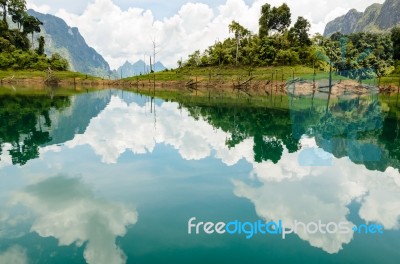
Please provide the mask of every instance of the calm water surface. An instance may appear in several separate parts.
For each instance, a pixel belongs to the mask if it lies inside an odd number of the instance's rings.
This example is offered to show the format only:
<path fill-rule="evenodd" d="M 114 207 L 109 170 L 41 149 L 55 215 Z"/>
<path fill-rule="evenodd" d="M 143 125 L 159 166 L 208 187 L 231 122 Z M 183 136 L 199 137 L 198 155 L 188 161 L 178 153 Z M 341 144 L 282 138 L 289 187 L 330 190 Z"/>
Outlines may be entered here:
<path fill-rule="evenodd" d="M 0 263 L 89 263 L 102 264 L 137 263 L 399 263 L 400 257 L 400 111 L 395 97 L 383 99 L 376 95 L 335 99 L 327 105 L 325 98 L 273 98 L 265 102 L 229 103 L 225 101 L 197 102 L 188 100 L 169 102 L 125 91 L 106 90 L 69 96 L 8 93 L 0 95 Z M 301 232 L 287 236 L 255 234 L 250 240 L 243 234 L 188 235 L 188 220 L 195 216 L 198 221 L 281 221 L 285 223 L 323 221 L 353 225 L 372 224 L 384 226 L 384 234 L 368 234 L 355 232 L 326 234 Z"/>

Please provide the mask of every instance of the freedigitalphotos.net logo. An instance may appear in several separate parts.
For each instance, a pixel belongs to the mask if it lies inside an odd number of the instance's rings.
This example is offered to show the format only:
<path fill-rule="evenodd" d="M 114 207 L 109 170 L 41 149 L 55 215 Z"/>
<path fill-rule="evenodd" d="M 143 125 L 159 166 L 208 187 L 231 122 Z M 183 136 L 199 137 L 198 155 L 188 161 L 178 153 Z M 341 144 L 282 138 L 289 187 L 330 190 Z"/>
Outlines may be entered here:
<path fill-rule="evenodd" d="M 353 232 L 359 234 L 367 234 L 371 235 L 378 234 L 383 234 L 383 226 L 376 224 L 362 224 L 357 226 L 347 222 L 334 222 L 324 223 L 320 220 L 315 222 L 311 222 L 305 223 L 297 220 L 292 224 L 286 224 L 281 220 L 274 222 L 275 221 L 266 222 L 262 220 L 251 222 L 247 221 L 243 222 L 236 220 L 228 222 L 207 222 L 197 221 L 197 217 L 193 217 L 188 220 L 188 234 L 191 235 L 207 234 L 208 235 L 215 234 L 244 235 L 246 239 L 250 239 L 255 235 L 280 235 L 284 240 L 288 234 L 296 234 L 300 232 L 304 232 L 310 234 L 337 234 L 335 233 L 344 234 Z"/>

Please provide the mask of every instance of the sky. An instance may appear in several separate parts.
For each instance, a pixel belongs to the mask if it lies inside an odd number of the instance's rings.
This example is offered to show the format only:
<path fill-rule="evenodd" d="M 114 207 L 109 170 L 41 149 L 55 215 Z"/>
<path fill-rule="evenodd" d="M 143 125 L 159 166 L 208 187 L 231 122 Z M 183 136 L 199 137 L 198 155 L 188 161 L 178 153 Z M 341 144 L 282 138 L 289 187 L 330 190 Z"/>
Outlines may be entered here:
<path fill-rule="evenodd" d="M 273 6 L 280 5 L 284 2 L 288 4 L 292 12 L 292 22 L 294 23 L 298 16 L 303 16 L 311 22 L 311 33 L 323 33 L 326 23 L 354 8 L 361 11 L 373 3 L 383 3 L 385 0 L 338 0 L 334 1 L 326 0 L 207 0 L 196 1 L 178 0 L 173 1 L 155 0 L 27 0 L 28 7 L 40 12 L 52 14 L 63 18 L 69 26 L 78 28 L 88 45 L 96 49 L 109 63 L 112 69 L 117 68 L 126 61 L 135 62 L 140 59 L 149 60 L 149 56 L 153 54 L 153 41 L 156 45 L 156 61 L 160 61 L 169 68 L 177 66 L 177 61 L 182 58 L 186 59 L 188 55 L 196 50 L 202 51 L 215 42 L 229 37 L 228 25 L 233 19 L 243 25 L 254 33 L 258 33 L 258 22 L 261 6 L 267 2 Z"/>

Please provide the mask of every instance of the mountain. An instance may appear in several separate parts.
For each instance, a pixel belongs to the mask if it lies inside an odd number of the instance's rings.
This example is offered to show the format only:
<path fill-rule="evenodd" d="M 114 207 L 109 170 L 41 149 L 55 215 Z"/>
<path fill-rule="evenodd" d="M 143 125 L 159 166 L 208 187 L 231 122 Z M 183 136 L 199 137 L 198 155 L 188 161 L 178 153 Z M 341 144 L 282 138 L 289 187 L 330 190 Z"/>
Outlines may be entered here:
<path fill-rule="evenodd" d="M 62 111 L 57 110 L 53 108 L 50 110 L 49 117 L 51 125 L 48 131 L 51 139 L 50 141 L 44 144 L 44 146 L 57 144 L 61 144 L 74 138 L 76 134 L 83 134 L 88 126 L 91 120 L 99 115 L 99 113 L 103 111 L 109 103 L 111 99 L 112 93 L 108 91 L 99 91 L 97 92 L 87 93 L 76 96 L 70 97 L 71 105 Z"/>
<path fill-rule="evenodd" d="M 79 32 L 78 28 L 68 26 L 65 21 L 58 17 L 52 15 L 39 13 L 31 9 L 27 13 L 37 18 L 44 23 L 41 27 L 41 32 L 34 37 L 35 41 L 38 38 L 39 34 L 45 36 L 45 53 L 50 56 L 56 52 L 60 54 L 69 61 L 71 70 L 102 77 L 107 77 L 110 73 L 110 67 L 103 57 L 92 48 L 88 46 L 85 40 Z"/>
<path fill-rule="evenodd" d="M 346 15 L 337 18 L 327 24 L 324 32 L 324 36 L 329 36 L 336 32 L 340 32 L 343 34 L 349 34 L 359 32 L 380 32 L 387 31 L 400 24 L 400 0 L 387 0 L 382 4 L 373 4 L 366 9 L 365 12 L 359 12 L 354 9 L 350 10 Z"/>
<path fill-rule="evenodd" d="M 140 60 L 132 64 L 131 63 L 127 61 L 121 66 L 116 70 L 113 71 L 113 76 L 115 76 L 118 78 L 124 78 L 142 74 L 149 71 L 150 70 L 150 66 L 146 64 L 143 60 Z M 166 68 L 161 62 L 157 62 L 154 66 L 153 64 L 154 69 L 155 72 L 162 71 L 166 69 Z"/>

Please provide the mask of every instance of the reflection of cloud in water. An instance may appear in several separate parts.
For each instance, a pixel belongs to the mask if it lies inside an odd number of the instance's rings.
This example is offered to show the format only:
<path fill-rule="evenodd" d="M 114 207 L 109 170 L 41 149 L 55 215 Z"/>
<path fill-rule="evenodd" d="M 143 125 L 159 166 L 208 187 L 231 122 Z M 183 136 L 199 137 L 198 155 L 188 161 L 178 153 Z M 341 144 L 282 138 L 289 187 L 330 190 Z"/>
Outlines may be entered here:
<path fill-rule="evenodd" d="M 214 153 L 217 158 L 227 165 L 233 165 L 243 158 L 253 166 L 251 174 L 252 178 L 262 183 L 261 187 L 253 187 L 240 182 L 235 182 L 235 194 L 249 199 L 253 202 L 260 217 L 267 219 L 280 219 L 290 223 L 294 221 L 315 221 L 322 220 L 332 222 L 347 221 L 349 203 L 355 200 L 361 203 L 360 216 L 365 221 L 375 221 L 383 225 L 387 229 L 398 228 L 400 212 L 400 176 L 397 170 L 389 167 L 384 173 L 367 170 L 364 166 L 354 164 L 347 158 L 337 159 L 317 146 L 313 138 L 302 138 L 301 143 L 304 149 L 312 149 L 318 157 L 306 155 L 306 162 L 317 157 L 328 161 L 333 165 L 328 167 L 314 166 L 299 166 L 301 151 L 290 154 L 286 149 L 278 164 L 274 164 L 270 161 L 259 163 L 254 162 L 253 139 L 249 138 L 232 148 L 228 148 L 225 143 L 229 135 L 220 129 L 215 129 L 205 120 L 196 120 L 190 116 L 187 111 L 178 109 L 177 104 L 165 102 L 155 107 L 157 124 L 152 113 L 146 112 L 150 105 L 142 107 L 135 103 L 128 104 L 114 96 L 105 110 L 93 119 L 83 135 L 76 135 L 74 139 L 65 144 L 71 148 L 86 144 L 90 145 L 97 155 L 100 155 L 104 163 L 116 163 L 119 156 L 127 150 L 137 154 L 152 152 L 157 144 L 165 144 L 176 148 L 184 160 L 197 160 L 205 158 Z M 322 236 L 299 233 L 300 238 L 330 253 L 338 252 L 344 244 L 349 243 L 353 234 L 341 235 L 326 235 Z"/>
<path fill-rule="evenodd" d="M 32 225 L 31 230 L 43 237 L 53 237 L 58 239 L 60 245 L 70 245 L 75 243 L 80 246 L 87 242 L 84 254 L 87 263 L 104 264 L 110 264 L 125 263 L 125 256 L 115 243 L 116 236 L 125 236 L 127 226 L 137 223 L 137 213 L 125 207 L 124 205 L 112 203 L 96 198 L 90 188 L 79 179 L 57 176 L 29 186 L 22 192 L 15 194 L 13 201 L 19 203 L 31 209 L 35 213 L 36 218 Z"/>
<path fill-rule="evenodd" d="M 18 246 L 14 246 L 12 247 L 11 247 L 4 252 L 1 252 L 0 255 L 0 263 L 5 264 L 27 264 L 28 262 L 27 253 L 26 255 L 26 250 Z"/>
<path fill-rule="evenodd" d="M 2 145 L 2 152 L 0 156 L 0 169 L 3 169 L 1 168 L 6 167 L 12 165 L 12 159 L 10 153 L 9 155 L 9 150 L 13 149 L 12 148 L 12 145 L 8 143 L 6 143 Z"/>
<path fill-rule="evenodd" d="M 228 150 L 225 144 L 227 134 L 221 130 L 213 128 L 210 124 L 203 120 L 196 120 L 190 116 L 187 111 L 178 109 L 177 104 L 173 103 L 164 103 L 160 106 L 156 106 L 157 123 L 155 125 L 155 120 L 153 114 L 147 113 L 145 109 L 150 109 L 149 105 L 141 107 L 135 103 L 127 104 L 119 98 L 114 96 L 105 110 L 99 114 L 96 118 L 92 119 L 89 126 L 84 134 L 80 135 L 76 135 L 72 141 L 66 143 L 67 146 L 72 147 L 88 144 L 92 147 L 96 154 L 101 156 L 104 163 L 116 163 L 119 156 L 127 150 L 131 150 L 134 154 L 141 154 L 152 152 L 157 144 L 162 143 L 172 146 L 177 149 L 182 157 L 187 160 L 198 160 L 210 156 L 212 150 L 216 150 L 216 156 L 220 158 L 227 164 L 231 165 L 237 163 L 243 156 L 241 145 L 245 145 L 253 141 L 242 142 L 238 147 L 231 150 Z M 245 154 L 249 155 L 249 159 L 253 158 L 252 145 L 250 145 Z"/>
<path fill-rule="evenodd" d="M 251 200 L 255 207 L 257 214 L 265 220 L 283 220 L 284 223 L 293 224 L 295 220 L 303 222 L 317 222 L 321 219 L 322 223 L 347 221 L 350 226 L 352 225 L 347 219 L 349 212 L 348 205 L 355 200 L 361 202 L 360 217 L 367 222 L 377 222 L 383 225 L 385 229 L 395 229 L 399 228 L 400 204 L 400 176 L 394 168 L 388 168 L 384 173 L 368 170 L 364 167 L 353 163 L 347 158 L 339 159 L 333 159 L 332 167 L 303 167 L 298 164 L 298 156 L 301 152 L 290 154 L 286 152 L 277 166 L 269 162 L 261 164 L 262 170 L 256 167 L 254 176 L 261 184 L 257 188 L 239 181 L 234 181 L 236 195 Z M 299 237 L 314 246 L 321 248 L 329 253 L 336 253 L 341 249 L 343 244 L 349 243 L 352 238 L 353 234 L 307 234 L 300 232 Z"/>

